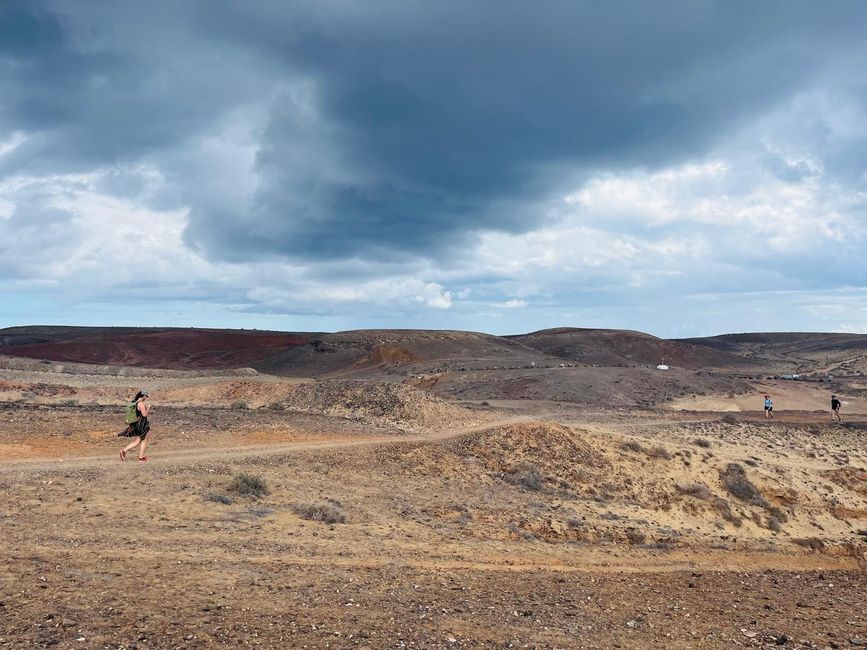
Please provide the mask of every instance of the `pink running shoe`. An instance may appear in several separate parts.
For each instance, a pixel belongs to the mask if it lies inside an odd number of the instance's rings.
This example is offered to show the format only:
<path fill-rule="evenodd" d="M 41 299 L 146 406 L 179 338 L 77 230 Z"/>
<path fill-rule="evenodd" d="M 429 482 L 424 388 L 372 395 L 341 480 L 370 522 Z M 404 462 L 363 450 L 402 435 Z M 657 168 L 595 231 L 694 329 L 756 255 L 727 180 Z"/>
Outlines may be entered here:
<path fill-rule="evenodd" d="M 119 453 L 120 457 L 121 460 L 124 461 L 126 460 L 126 451 L 122 449 Z"/>
<path fill-rule="evenodd" d="M 145 456 L 141 456 L 143 457 L 139 457 L 138 460 L 144 462 L 148 461 L 148 458 Z"/>

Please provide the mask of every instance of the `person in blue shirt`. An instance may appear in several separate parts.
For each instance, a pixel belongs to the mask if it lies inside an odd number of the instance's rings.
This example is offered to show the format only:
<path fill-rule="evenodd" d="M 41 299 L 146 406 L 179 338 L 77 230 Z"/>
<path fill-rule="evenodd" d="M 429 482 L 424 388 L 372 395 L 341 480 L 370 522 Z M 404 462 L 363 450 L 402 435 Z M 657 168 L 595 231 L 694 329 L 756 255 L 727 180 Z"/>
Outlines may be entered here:
<path fill-rule="evenodd" d="M 765 419 L 773 419 L 774 415 L 773 414 L 773 402 L 771 396 L 766 394 L 764 397 L 764 401 Z"/>

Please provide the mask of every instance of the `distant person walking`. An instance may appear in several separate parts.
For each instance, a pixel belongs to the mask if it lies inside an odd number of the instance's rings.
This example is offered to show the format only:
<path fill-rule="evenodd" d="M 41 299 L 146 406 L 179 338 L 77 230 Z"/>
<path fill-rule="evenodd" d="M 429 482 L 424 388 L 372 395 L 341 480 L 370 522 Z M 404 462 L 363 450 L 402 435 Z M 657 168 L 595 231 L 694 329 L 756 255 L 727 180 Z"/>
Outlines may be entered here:
<path fill-rule="evenodd" d="M 764 396 L 764 403 L 765 419 L 774 419 L 773 410 L 773 401 L 769 394 Z"/>
<path fill-rule="evenodd" d="M 840 409 L 842 404 L 836 395 L 831 395 L 831 408 L 832 412 L 831 419 L 833 421 L 842 421 L 840 414 Z"/>
<path fill-rule="evenodd" d="M 140 444 L 138 461 L 148 461 L 145 453 L 148 442 L 147 437 L 150 428 L 148 418 L 149 410 L 148 395 L 147 391 L 140 390 L 131 401 L 127 408 L 129 412 L 127 419 L 128 427 L 117 436 L 121 437 L 130 437 L 135 439 L 119 452 L 121 460 L 125 462 L 127 453 Z"/>

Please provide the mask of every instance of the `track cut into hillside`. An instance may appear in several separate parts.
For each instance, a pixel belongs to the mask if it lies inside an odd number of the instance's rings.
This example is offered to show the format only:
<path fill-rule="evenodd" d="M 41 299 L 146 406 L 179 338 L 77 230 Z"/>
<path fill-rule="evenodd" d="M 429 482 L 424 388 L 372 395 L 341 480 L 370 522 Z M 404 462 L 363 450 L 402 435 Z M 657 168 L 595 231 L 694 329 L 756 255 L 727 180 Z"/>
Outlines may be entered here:
<path fill-rule="evenodd" d="M 409 431 L 415 431 L 426 428 L 444 428 L 467 425 L 477 421 L 484 421 L 485 417 L 426 392 L 401 383 L 326 380 L 299 386 L 277 405 L 288 410 L 390 424 Z"/>

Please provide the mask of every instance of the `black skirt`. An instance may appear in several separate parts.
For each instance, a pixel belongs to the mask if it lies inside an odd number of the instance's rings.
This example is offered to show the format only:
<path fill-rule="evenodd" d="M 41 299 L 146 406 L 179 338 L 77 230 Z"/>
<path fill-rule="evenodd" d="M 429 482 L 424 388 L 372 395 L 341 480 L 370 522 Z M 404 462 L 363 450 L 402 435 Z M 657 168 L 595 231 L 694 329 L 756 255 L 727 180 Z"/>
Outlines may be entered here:
<path fill-rule="evenodd" d="M 118 437 L 137 437 L 144 439 L 147 435 L 150 429 L 149 423 L 147 417 L 140 417 L 137 421 L 128 425 L 126 429 L 118 434 Z"/>

